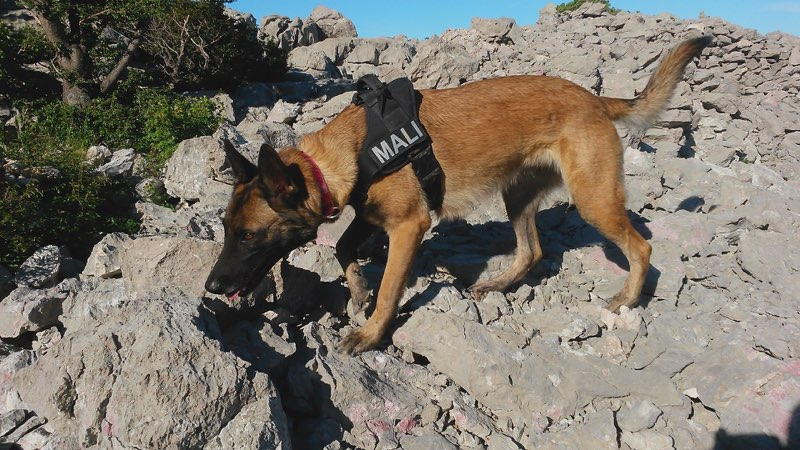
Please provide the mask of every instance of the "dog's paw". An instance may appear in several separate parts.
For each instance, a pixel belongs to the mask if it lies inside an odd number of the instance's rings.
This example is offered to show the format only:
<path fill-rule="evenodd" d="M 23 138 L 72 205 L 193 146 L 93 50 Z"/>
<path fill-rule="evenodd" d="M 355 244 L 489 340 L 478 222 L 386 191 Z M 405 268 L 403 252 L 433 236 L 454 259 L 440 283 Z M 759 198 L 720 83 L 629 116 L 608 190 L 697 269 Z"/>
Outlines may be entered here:
<path fill-rule="evenodd" d="M 508 287 L 508 283 L 503 280 L 496 278 L 488 280 L 482 282 L 476 283 L 469 288 L 473 298 L 476 302 L 482 300 L 488 292 L 494 292 L 492 291 L 503 292 Z"/>
<path fill-rule="evenodd" d="M 626 306 L 629 308 L 634 308 L 638 302 L 636 301 L 631 301 L 625 298 L 621 295 L 617 294 L 612 301 L 608 303 L 605 307 L 608 310 L 614 313 L 619 313 L 622 306 Z"/>
<path fill-rule="evenodd" d="M 377 346 L 380 340 L 380 335 L 376 335 L 367 331 L 367 328 L 359 328 L 354 330 L 353 330 L 338 343 L 337 348 L 338 351 L 351 355 L 356 355 L 365 351 L 372 349 Z"/>

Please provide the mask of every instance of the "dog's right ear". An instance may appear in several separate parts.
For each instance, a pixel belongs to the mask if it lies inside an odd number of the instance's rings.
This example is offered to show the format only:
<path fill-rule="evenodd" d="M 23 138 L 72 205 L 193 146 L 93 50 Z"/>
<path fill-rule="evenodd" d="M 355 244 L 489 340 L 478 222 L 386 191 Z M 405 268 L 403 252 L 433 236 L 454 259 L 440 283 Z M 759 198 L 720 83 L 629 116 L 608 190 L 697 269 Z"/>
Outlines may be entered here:
<path fill-rule="evenodd" d="M 258 168 L 237 151 L 233 145 L 229 140 L 225 139 L 224 138 L 223 143 L 225 154 L 233 172 L 236 183 L 247 183 L 258 175 Z"/>

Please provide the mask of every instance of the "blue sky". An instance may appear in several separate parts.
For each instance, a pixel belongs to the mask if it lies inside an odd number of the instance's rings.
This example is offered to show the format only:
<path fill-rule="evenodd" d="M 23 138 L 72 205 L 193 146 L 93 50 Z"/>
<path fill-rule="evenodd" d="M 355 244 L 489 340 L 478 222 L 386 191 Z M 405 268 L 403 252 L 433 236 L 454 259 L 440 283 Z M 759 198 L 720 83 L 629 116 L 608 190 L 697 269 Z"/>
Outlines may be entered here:
<path fill-rule="evenodd" d="M 547 0 L 388 0 L 286 0 L 280 1 L 258 0 L 237 0 L 229 5 L 235 9 L 252 13 L 259 22 L 264 15 L 275 14 L 305 18 L 314 7 L 321 4 L 339 11 L 354 22 L 359 35 L 363 37 L 392 36 L 402 34 L 414 38 L 425 38 L 449 28 L 468 28 L 471 17 L 512 17 L 520 26 L 536 23 L 538 12 Z M 651 14 L 666 12 L 685 19 L 697 18 L 701 10 L 707 15 L 721 17 L 730 22 L 765 33 L 778 30 L 800 36 L 800 0 L 698 0 L 694 1 L 678 0 L 611 0 L 611 5 L 621 9 Z"/>

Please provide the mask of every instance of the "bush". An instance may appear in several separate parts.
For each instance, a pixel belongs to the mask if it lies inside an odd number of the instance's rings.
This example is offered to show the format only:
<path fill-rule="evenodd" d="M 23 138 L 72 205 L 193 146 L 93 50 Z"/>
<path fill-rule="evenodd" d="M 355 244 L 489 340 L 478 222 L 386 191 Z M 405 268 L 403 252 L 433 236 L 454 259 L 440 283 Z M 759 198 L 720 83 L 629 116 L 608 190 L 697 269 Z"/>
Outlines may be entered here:
<path fill-rule="evenodd" d="M 556 6 L 557 12 L 561 13 L 566 12 L 573 11 L 577 9 L 586 3 L 601 3 L 605 5 L 605 10 L 611 14 L 615 14 L 621 11 L 620 9 L 612 7 L 609 0 L 572 0 L 572 1 L 565 3 L 560 4 Z"/>
<path fill-rule="evenodd" d="M 149 33 L 145 37 L 144 49 L 153 57 L 165 80 L 174 88 L 183 90 L 210 89 L 231 89 L 244 82 L 263 81 L 276 81 L 287 71 L 287 53 L 272 42 L 263 43 L 257 39 L 257 30 L 242 21 L 238 21 L 225 14 L 223 0 L 174 0 L 165 14 L 153 18 Z"/>
<path fill-rule="evenodd" d="M 41 95 L 46 92 L 52 93 L 52 80 L 42 83 L 42 78 L 48 76 L 38 71 L 26 69 L 25 65 L 52 60 L 55 55 L 55 49 L 47 40 L 42 32 L 32 27 L 24 27 L 20 29 L 15 29 L 5 24 L 0 23 L 0 93 L 7 94 L 12 94 L 17 97 L 29 95 Z"/>
<path fill-rule="evenodd" d="M 110 179 L 99 175 L 84 162 L 86 148 L 100 142 L 112 148 L 133 148 L 144 155 L 148 174 L 157 174 L 182 140 L 212 133 L 220 123 L 211 99 L 186 97 L 159 90 L 128 87 L 117 90 L 111 98 L 94 100 L 84 107 L 72 106 L 60 102 L 16 104 L 20 111 L 20 127 L 18 132 L 4 136 L 0 146 L 0 156 L 16 160 L 25 172 L 31 173 L 30 182 L 24 186 L 0 175 L 0 264 L 14 268 L 41 246 L 51 244 L 68 246 L 77 257 L 85 257 L 102 234 L 114 231 L 135 232 L 140 224 L 133 219 L 131 209 L 136 196 L 126 180 Z M 55 168 L 60 175 L 56 177 L 38 177 L 34 175 L 44 167 Z"/>

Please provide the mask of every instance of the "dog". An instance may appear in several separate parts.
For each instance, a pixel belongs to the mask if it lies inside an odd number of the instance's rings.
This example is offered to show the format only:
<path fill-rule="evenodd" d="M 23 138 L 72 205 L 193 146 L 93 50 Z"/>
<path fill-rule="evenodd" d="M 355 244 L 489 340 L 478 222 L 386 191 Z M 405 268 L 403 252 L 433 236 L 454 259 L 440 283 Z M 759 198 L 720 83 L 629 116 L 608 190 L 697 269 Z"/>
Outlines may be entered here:
<path fill-rule="evenodd" d="M 623 288 L 606 307 L 612 311 L 637 305 L 649 264 L 651 247 L 633 227 L 626 213 L 623 179 L 622 145 L 613 122 L 623 121 L 642 130 L 653 124 L 666 106 L 688 63 L 713 40 L 705 36 L 681 42 L 661 61 L 642 93 L 633 100 L 597 96 L 567 80 L 544 76 L 512 76 L 472 82 L 455 88 L 421 91 L 420 120 L 427 129 L 444 176 L 444 202 L 435 212 L 442 220 L 458 218 L 491 195 L 500 191 L 518 243 L 512 265 L 499 276 L 470 287 L 474 292 L 502 291 L 523 277 L 543 256 L 534 218 L 544 194 L 563 183 L 583 219 L 621 249 L 631 268 Z M 253 291 L 273 265 L 292 250 L 314 239 L 319 225 L 334 219 L 338 210 L 349 202 L 358 178 L 358 157 L 367 133 L 364 107 L 350 105 L 319 131 L 303 137 L 296 148 L 286 147 L 278 153 L 270 145 L 262 145 L 256 166 L 246 159 L 227 140 L 223 145 L 236 182 L 223 221 L 225 232 L 223 248 L 205 284 L 206 290 L 233 298 Z M 378 228 L 385 230 L 389 239 L 388 257 L 374 311 L 363 327 L 354 330 L 338 343 L 339 350 L 353 355 L 376 347 L 396 314 L 415 255 L 431 222 L 426 196 L 410 165 L 372 182 L 363 205 L 336 245 L 336 253 L 350 291 L 352 304 L 362 308 L 370 302 L 370 292 L 356 260 L 356 249 Z"/>

